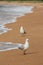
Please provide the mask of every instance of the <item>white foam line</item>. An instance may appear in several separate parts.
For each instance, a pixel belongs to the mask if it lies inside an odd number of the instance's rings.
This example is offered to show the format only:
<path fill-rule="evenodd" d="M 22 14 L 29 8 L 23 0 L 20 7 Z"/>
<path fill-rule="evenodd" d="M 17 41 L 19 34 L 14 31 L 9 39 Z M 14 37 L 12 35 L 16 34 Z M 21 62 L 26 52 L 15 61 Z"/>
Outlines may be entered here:
<path fill-rule="evenodd" d="M 12 42 L 0 42 L 0 44 L 12 44 Z"/>
<path fill-rule="evenodd" d="M 0 42 L 0 46 L 3 46 L 4 45 L 4 46 L 9 44 L 9 45 L 12 44 L 12 42 Z M 13 47 L 13 48 L 7 48 L 3 50 L 3 49 L 0 50 L 1 53 L 2 51 L 8 51 L 8 50 L 18 49 L 18 47 Z M 18 44 L 19 45 L 19 44 Z M 3 48 L 3 47 L 2 47 Z M 5 48 L 5 47 L 4 47 Z"/>
<path fill-rule="evenodd" d="M 15 49 L 19 49 L 17 48 L 22 44 L 17 43 L 13 44 L 12 42 L 0 42 L 0 52 L 11 50 Z M 12 45 L 13 45 L 13 46 L 12 47 Z M 11 47 L 13 48 L 10 48 Z"/>
<path fill-rule="evenodd" d="M 13 30 L 12 29 L 8 29 L 4 30 L 3 28 L 4 31 L 0 33 L 1 34 L 8 32 L 9 30 Z"/>
<path fill-rule="evenodd" d="M 19 49 L 17 47 L 15 48 L 8 48 L 4 50 L 0 50 L 0 52 L 5 51 L 16 49 Z"/>

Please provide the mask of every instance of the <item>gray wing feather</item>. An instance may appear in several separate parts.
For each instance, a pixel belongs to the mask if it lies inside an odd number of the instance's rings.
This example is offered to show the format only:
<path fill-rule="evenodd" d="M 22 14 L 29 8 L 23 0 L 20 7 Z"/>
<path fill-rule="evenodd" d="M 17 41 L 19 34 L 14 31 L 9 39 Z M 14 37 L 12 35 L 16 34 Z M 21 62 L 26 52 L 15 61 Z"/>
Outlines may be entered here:
<path fill-rule="evenodd" d="M 23 50 L 24 48 L 23 44 L 17 48 L 19 48 L 19 49 Z"/>

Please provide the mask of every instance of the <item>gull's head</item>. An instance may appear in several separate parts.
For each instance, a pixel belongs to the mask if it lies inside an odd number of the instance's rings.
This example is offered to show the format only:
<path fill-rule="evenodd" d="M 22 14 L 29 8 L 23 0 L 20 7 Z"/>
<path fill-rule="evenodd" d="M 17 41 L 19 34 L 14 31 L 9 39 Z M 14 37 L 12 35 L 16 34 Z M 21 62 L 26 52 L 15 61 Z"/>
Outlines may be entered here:
<path fill-rule="evenodd" d="M 26 40 L 27 41 L 29 41 L 28 37 Z"/>
<path fill-rule="evenodd" d="M 25 40 L 25 44 L 29 43 L 29 39 L 28 38 Z"/>
<path fill-rule="evenodd" d="M 19 27 L 22 29 L 23 29 L 23 26 Z"/>

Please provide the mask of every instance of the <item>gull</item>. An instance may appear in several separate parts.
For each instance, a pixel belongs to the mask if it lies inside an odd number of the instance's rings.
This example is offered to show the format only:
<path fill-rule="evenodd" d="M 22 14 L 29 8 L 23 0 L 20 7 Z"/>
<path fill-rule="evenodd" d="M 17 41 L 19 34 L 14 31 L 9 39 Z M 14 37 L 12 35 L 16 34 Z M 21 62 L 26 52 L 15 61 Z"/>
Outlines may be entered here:
<path fill-rule="evenodd" d="M 20 33 L 23 34 L 25 33 L 24 27 L 22 25 L 20 28 Z"/>
<path fill-rule="evenodd" d="M 19 47 L 20 50 L 22 50 L 24 55 L 27 53 L 25 53 L 26 51 L 29 47 L 29 39 L 28 38 L 26 39 L 24 44 L 20 44 Z"/>

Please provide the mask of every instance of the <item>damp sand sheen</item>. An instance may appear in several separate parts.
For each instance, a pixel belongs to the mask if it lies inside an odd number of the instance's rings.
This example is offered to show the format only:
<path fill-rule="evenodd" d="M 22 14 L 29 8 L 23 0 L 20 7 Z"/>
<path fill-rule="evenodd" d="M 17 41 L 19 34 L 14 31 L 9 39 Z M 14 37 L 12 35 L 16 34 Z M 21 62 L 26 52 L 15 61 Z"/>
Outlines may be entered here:
<path fill-rule="evenodd" d="M 7 28 L 5 28 L 5 26 L 3 25 L 16 22 L 17 18 L 22 16 L 26 16 L 24 15 L 28 13 L 33 13 L 32 9 L 35 8 L 31 6 L 27 6 L 15 5 L 0 5 L 0 35 L 1 35 L 13 29 L 9 28 L 11 29 Z M 3 51 L 4 51 L 15 49 L 19 49 L 17 48 L 19 44 L 16 44 L 16 45 L 11 42 L 0 42 L 0 52 Z"/>

